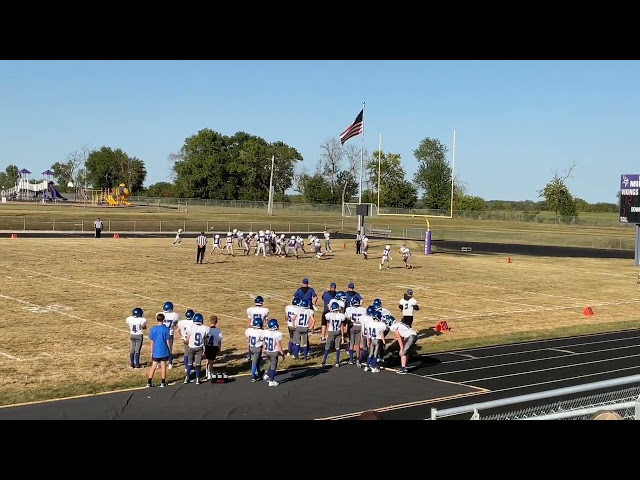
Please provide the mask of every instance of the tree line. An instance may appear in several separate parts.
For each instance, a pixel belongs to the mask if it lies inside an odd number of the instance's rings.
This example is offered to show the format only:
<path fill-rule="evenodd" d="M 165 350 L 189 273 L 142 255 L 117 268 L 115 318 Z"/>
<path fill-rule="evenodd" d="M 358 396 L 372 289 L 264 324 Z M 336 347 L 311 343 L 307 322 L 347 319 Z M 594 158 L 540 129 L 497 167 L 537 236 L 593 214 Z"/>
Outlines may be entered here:
<path fill-rule="evenodd" d="M 400 154 L 388 151 L 361 152 L 353 143 L 342 146 L 338 138 L 328 138 L 319 146 L 320 154 L 313 173 L 298 167 L 304 159 L 297 149 L 282 141 L 269 142 L 261 137 L 244 132 L 228 135 L 206 128 L 185 139 L 180 151 L 169 155 L 172 177 L 172 182 L 160 182 L 144 187 L 147 173 L 144 161 L 120 149 L 106 146 L 91 148 L 85 145 L 67 155 L 66 160 L 53 163 L 51 167 L 57 187 L 62 193 L 89 186 L 94 189 L 111 188 L 124 182 L 135 196 L 261 201 L 267 201 L 273 165 L 274 202 L 302 202 L 314 204 L 338 204 L 357 201 L 362 177 L 362 201 L 386 207 L 410 209 L 416 208 L 449 211 L 451 207 L 451 191 L 453 183 L 453 209 L 460 211 L 507 210 L 531 212 L 552 211 L 558 216 L 574 216 L 581 212 L 615 212 L 619 208 L 616 203 L 589 203 L 572 195 L 566 183 L 576 165 L 572 165 L 564 174 L 555 173 L 552 179 L 538 191 L 540 201 L 514 201 L 488 200 L 468 194 L 465 184 L 457 177 L 452 179 L 453 174 L 446 145 L 437 138 L 424 137 L 412 152 L 419 167 L 412 178 L 408 179 Z M 13 187 L 19 176 L 17 165 L 9 165 L 0 175 L 0 188 L 5 189 Z M 360 171 L 361 160 L 364 168 Z"/>

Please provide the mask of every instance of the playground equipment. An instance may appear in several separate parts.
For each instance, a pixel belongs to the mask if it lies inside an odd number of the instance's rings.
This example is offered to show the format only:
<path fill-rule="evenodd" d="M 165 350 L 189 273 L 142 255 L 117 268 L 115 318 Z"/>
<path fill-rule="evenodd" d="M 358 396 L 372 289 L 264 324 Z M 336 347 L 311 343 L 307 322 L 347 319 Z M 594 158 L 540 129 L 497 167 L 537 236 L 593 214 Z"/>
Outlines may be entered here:
<path fill-rule="evenodd" d="M 43 202 L 53 201 L 66 200 L 57 190 L 54 185 L 53 179 L 54 173 L 50 169 L 42 172 L 44 179 L 40 181 L 33 181 L 30 177 L 31 173 L 28 169 L 24 168 L 19 171 L 19 177 L 14 188 L 3 191 L 3 195 L 14 200 L 37 200 L 42 199 Z"/>
<path fill-rule="evenodd" d="M 101 205 L 106 204 L 110 206 L 130 206 L 131 204 L 128 200 L 130 196 L 130 190 L 123 182 L 116 187 L 109 189 L 104 189 L 92 192 L 92 205 Z"/>

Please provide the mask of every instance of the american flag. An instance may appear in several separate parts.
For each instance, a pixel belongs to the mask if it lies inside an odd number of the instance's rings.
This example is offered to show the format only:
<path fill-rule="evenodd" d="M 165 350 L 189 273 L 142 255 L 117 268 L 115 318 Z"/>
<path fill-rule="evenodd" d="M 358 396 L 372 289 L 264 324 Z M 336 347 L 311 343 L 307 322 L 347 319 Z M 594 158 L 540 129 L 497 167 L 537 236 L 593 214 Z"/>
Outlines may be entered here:
<path fill-rule="evenodd" d="M 364 129 L 364 125 L 363 118 L 364 108 L 358 115 L 354 121 L 345 131 L 341 133 L 340 137 L 341 145 L 344 145 L 345 142 L 351 138 L 363 133 Z"/>

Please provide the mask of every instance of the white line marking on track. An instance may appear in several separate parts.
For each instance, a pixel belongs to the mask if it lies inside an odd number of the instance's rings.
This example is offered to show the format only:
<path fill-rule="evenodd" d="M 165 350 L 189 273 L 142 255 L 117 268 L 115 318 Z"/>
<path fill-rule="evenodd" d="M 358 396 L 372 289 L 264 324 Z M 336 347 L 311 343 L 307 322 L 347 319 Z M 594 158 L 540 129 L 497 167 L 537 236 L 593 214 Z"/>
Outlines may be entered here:
<path fill-rule="evenodd" d="M 601 334 L 593 334 L 584 336 L 572 337 L 564 339 L 551 339 L 543 341 L 537 340 L 520 344 L 506 345 L 497 345 L 484 347 L 480 347 L 470 350 L 472 352 L 505 347 L 506 346 L 515 346 L 532 344 L 533 345 L 545 343 L 552 340 L 566 340 L 582 338 L 587 338 L 590 336 L 603 335 Z M 563 345 L 562 347 L 572 348 L 573 347 L 595 345 L 615 342 L 629 340 L 640 339 L 640 336 L 633 336 L 631 337 L 627 337 L 602 340 L 591 342 L 585 342 Z M 548 347 L 542 347 L 512 352 L 476 357 L 479 359 L 484 359 L 518 355 L 538 352 L 551 349 Z M 470 361 L 472 359 L 461 359 L 457 360 L 442 361 L 442 364 L 446 364 L 464 362 Z M 430 355 L 433 356 L 442 355 L 448 353 L 455 353 L 459 354 L 459 352 L 439 352 Z M 602 351 L 606 351 L 609 349 L 604 349 Z"/>
<path fill-rule="evenodd" d="M 456 355 L 464 357 L 469 360 L 476 360 L 479 358 L 474 356 L 473 355 L 455 352 L 447 352 L 453 355 Z M 444 363 L 451 363 L 451 361 L 449 362 L 441 362 Z"/>
<path fill-rule="evenodd" d="M 552 351 L 556 351 L 561 353 L 565 353 L 573 355 L 577 353 L 574 352 L 569 350 L 556 348 L 549 348 L 548 350 Z"/>
<path fill-rule="evenodd" d="M 591 365 L 618 360 L 620 360 L 640 357 L 640 354 L 633 354 L 635 355 L 630 355 L 604 359 L 572 364 L 527 371 L 518 372 L 511 374 L 507 374 L 464 381 L 458 382 L 464 384 L 465 384 L 490 380 L 505 378 L 536 373 L 546 372 L 568 368 L 572 368 L 587 365 Z M 551 357 L 554 358 L 563 358 L 561 357 Z M 574 354 L 578 356 L 583 354 Z M 519 363 L 527 363 L 525 362 L 516 362 Z M 624 348 L 630 348 L 629 346 Z M 543 360 L 549 360 L 548 358 Z"/>
<path fill-rule="evenodd" d="M 460 369 L 447 372 L 435 373 L 428 376 L 434 377 L 448 375 L 466 372 L 483 370 L 515 365 L 520 365 L 528 363 L 541 362 L 556 359 L 568 358 L 569 355 L 563 354 L 563 355 L 525 360 L 477 367 L 465 369 Z M 640 346 L 636 345 L 617 347 L 601 350 L 576 353 L 570 355 L 576 357 L 606 352 L 610 352 L 616 350 L 621 350 L 633 348 L 639 348 Z M 607 361 L 612 361 L 624 358 L 629 358 L 640 355 L 640 354 L 636 355 L 609 358 L 602 360 L 598 360 L 598 362 Z M 556 368 L 565 368 L 563 367 L 551 367 L 548 369 L 535 370 L 531 372 L 538 372 L 555 369 Z M 568 367 L 582 364 L 579 363 L 568 365 Z M 553 350 L 551 349 L 540 349 L 543 350 Z M 520 372 L 523 374 L 530 372 Z M 590 362 L 585 363 L 589 364 Z"/>

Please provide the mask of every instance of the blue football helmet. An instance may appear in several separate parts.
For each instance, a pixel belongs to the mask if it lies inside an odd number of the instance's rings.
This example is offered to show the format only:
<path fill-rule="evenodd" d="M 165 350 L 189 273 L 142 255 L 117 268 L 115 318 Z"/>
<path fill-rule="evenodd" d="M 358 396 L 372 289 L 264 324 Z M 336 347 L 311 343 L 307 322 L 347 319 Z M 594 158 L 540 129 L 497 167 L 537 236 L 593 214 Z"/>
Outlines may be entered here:
<path fill-rule="evenodd" d="M 355 296 L 353 297 L 352 297 L 350 301 L 350 305 L 353 307 L 359 307 L 361 304 L 361 302 L 359 298 Z"/>
<path fill-rule="evenodd" d="M 132 316 L 138 318 L 142 318 L 144 315 L 144 313 L 142 309 L 138 307 L 137 307 L 132 310 Z"/>
<path fill-rule="evenodd" d="M 387 320 L 386 322 L 389 327 L 396 321 L 395 317 L 391 315 L 389 315 L 387 316 Z"/>
<path fill-rule="evenodd" d="M 259 306 L 263 306 L 264 302 L 264 300 L 262 296 L 257 296 L 254 301 L 254 305 Z"/>
<path fill-rule="evenodd" d="M 292 304 L 294 306 L 298 306 L 300 304 L 301 300 L 299 297 L 295 297 L 294 299 L 293 297 Z"/>
<path fill-rule="evenodd" d="M 301 299 L 300 302 L 299 306 L 302 308 L 309 308 L 310 306 L 310 301 L 306 299 Z"/>
<path fill-rule="evenodd" d="M 339 300 L 346 300 L 346 295 L 344 291 L 338 291 L 335 296 L 336 299 Z"/>
<path fill-rule="evenodd" d="M 377 310 L 381 308 L 382 308 L 382 303 L 381 299 L 377 298 L 373 300 L 372 306 Z"/>
<path fill-rule="evenodd" d="M 173 303 L 171 302 L 165 302 L 163 306 L 163 311 L 166 312 L 172 312 L 174 307 Z"/>
<path fill-rule="evenodd" d="M 279 329 L 279 324 L 277 320 L 275 319 L 270 319 L 268 322 L 268 329 L 274 331 Z"/>
<path fill-rule="evenodd" d="M 193 317 L 193 322 L 197 324 L 202 324 L 204 320 L 203 315 L 199 313 L 196 313 Z"/>
<path fill-rule="evenodd" d="M 263 329 L 264 324 L 263 320 L 260 318 L 254 318 L 252 321 L 252 326 L 255 328 Z"/>
<path fill-rule="evenodd" d="M 187 309 L 185 313 L 185 318 L 189 320 L 192 320 L 195 314 L 194 310 L 190 309 Z"/>
<path fill-rule="evenodd" d="M 382 320 L 382 312 L 380 310 L 376 310 L 372 316 L 378 320 Z"/>
<path fill-rule="evenodd" d="M 374 316 L 374 315 L 376 311 L 375 307 L 372 305 L 368 307 L 367 306 L 366 315 L 370 316 Z"/>
<path fill-rule="evenodd" d="M 329 305 L 329 309 L 331 312 L 335 312 L 339 311 L 340 307 L 339 303 L 335 301 L 331 301 Z"/>

